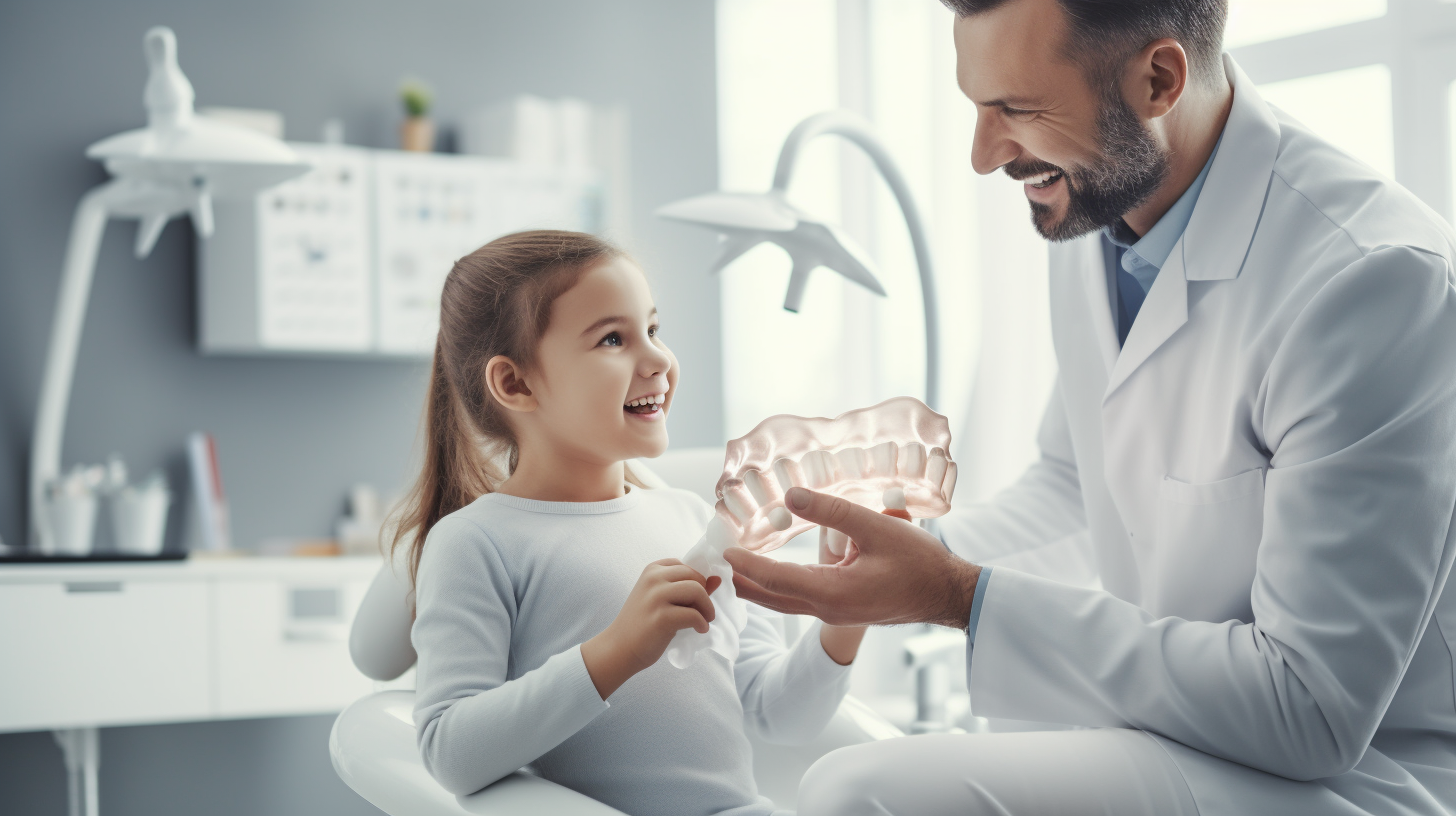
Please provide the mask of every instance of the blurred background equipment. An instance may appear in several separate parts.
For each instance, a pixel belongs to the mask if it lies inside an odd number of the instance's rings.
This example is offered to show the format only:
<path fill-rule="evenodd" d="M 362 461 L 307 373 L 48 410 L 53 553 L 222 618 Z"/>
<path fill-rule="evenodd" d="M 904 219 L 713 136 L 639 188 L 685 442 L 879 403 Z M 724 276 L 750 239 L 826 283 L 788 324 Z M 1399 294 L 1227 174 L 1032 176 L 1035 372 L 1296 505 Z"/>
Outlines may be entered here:
<path fill-rule="evenodd" d="M 149 71 L 144 97 L 149 125 L 111 137 L 88 147 L 87 156 L 103 161 L 113 178 L 85 194 L 74 215 L 40 396 L 31 456 L 31 546 L 42 552 L 56 552 L 63 532 L 69 539 L 63 543 L 72 553 L 88 549 L 95 511 L 93 486 L 72 478 L 58 486 L 62 438 L 79 343 L 97 255 L 107 221 L 113 216 L 140 219 L 134 251 L 139 259 L 149 255 L 167 221 L 179 215 L 190 215 L 198 234 L 206 238 L 214 228 L 214 199 L 250 199 L 259 191 L 304 173 L 309 167 L 281 142 L 247 129 L 195 116 L 193 88 L 178 66 L 175 34 L 166 27 L 156 27 L 146 33 L 144 49 Z"/>

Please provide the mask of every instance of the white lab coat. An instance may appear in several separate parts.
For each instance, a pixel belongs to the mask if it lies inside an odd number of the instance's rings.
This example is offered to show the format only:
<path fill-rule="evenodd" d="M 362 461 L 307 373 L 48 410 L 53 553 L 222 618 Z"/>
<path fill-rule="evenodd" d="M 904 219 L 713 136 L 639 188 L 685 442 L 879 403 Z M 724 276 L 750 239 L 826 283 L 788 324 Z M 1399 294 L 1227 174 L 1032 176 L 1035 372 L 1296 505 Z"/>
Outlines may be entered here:
<path fill-rule="evenodd" d="M 1041 460 L 996 500 L 946 519 L 943 535 L 954 550 L 975 561 L 1084 537 L 1103 589 L 1076 587 L 1005 567 L 995 569 L 985 594 L 968 676 L 974 712 L 982 716 L 1143 729 L 1158 737 L 1182 771 L 1202 813 L 1437 814 L 1456 810 L 1456 594 L 1443 592 L 1453 556 L 1453 512 L 1456 508 L 1456 298 L 1451 261 L 1456 240 L 1446 223 L 1402 188 L 1330 146 L 1259 98 L 1247 76 L 1226 57 L 1236 96 L 1224 137 L 1187 231 L 1160 272 L 1122 350 L 1117 347 L 1110 284 L 1097 235 L 1052 247 L 1050 291 L 1059 378 L 1040 433 Z"/>

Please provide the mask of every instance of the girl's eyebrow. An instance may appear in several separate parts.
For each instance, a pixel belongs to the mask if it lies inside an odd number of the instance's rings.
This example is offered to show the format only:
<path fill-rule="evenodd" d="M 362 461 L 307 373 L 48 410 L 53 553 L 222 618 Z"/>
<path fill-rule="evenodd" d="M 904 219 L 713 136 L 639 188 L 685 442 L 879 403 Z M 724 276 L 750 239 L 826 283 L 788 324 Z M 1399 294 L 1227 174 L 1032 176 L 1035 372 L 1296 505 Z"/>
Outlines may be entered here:
<path fill-rule="evenodd" d="M 622 316 L 608 316 L 600 319 L 593 323 L 581 333 L 582 336 L 589 335 L 609 326 L 620 323 L 625 323 L 629 322 L 629 318 Z M 658 310 L 654 307 L 649 313 L 648 318 L 649 320 L 657 315 Z"/>
<path fill-rule="evenodd" d="M 592 324 L 581 333 L 583 336 L 594 333 L 608 326 L 620 323 L 624 323 L 628 321 L 627 317 L 617 316 L 609 316 L 600 319 Z"/>

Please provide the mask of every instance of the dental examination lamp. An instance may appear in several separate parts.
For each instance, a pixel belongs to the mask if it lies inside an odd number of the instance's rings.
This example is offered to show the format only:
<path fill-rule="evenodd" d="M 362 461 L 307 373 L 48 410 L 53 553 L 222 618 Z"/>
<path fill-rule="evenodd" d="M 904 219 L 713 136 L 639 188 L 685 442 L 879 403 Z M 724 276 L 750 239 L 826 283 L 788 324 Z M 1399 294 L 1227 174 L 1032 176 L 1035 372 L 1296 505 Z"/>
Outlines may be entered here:
<path fill-rule="evenodd" d="M 169 219 L 189 214 L 199 236 L 208 237 L 213 229 L 214 198 L 251 198 L 262 190 L 305 173 L 310 167 L 282 142 L 263 134 L 194 115 L 194 89 L 177 64 L 175 35 L 168 27 L 154 27 L 146 33 L 143 46 L 150 72 L 143 96 L 148 115 L 148 126 L 109 137 L 88 147 L 86 156 L 103 162 L 113 178 L 87 192 L 81 199 L 72 222 L 44 373 L 32 446 L 30 482 L 30 544 L 41 552 L 54 552 L 56 533 L 46 494 L 60 474 L 61 443 L 80 336 L 100 242 L 110 217 L 140 219 L 134 251 L 138 259 L 148 256 Z"/>
<path fill-rule="evenodd" d="M 808 117 L 793 129 L 781 150 L 771 190 L 759 194 L 718 192 L 679 201 L 658 209 L 657 216 L 709 228 L 719 233 L 721 250 L 709 271 L 718 272 L 752 248 L 764 242 L 775 243 L 788 253 L 793 263 L 783 308 L 798 313 L 811 271 L 823 266 L 881 296 L 887 296 L 874 271 L 874 263 L 841 229 L 811 217 L 787 200 L 786 193 L 803 146 L 820 135 L 832 134 L 847 139 L 869 156 L 894 194 L 909 230 L 920 277 L 926 337 L 926 405 L 938 409 L 939 375 L 939 335 L 933 267 L 923 224 L 903 174 L 865 121 L 846 111 L 831 111 Z"/>

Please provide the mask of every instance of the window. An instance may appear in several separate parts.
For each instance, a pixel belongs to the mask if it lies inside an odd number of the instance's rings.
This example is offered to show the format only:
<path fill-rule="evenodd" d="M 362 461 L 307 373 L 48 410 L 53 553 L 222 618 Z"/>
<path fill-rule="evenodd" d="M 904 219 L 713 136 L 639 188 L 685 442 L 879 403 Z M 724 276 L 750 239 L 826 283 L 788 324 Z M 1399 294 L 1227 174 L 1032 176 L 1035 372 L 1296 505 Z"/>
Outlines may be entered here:
<path fill-rule="evenodd" d="M 1230 48 L 1287 37 L 1356 22 L 1378 18 L 1386 14 L 1386 0 L 1230 0 L 1225 45 Z"/>
<path fill-rule="evenodd" d="M 763 191 L 770 185 L 779 148 L 792 126 L 813 113 L 843 107 L 866 116 L 905 173 L 926 224 L 936 267 L 941 327 L 941 411 L 951 418 L 956 455 L 963 457 L 958 497 L 984 494 L 1012 479 L 1035 455 L 1034 435 L 1054 374 L 1046 305 L 1046 244 L 1034 232 L 1020 186 L 1001 175 L 979 178 L 969 166 L 975 112 L 956 87 L 950 13 L 938 3 L 915 0 L 719 0 L 718 9 L 721 184 L 727 190 Z M 857 149 L 833 137 L 821 137 L 806 150 L 789 193 L 795 202 L 816 215 L 836 220 L 874 258 L 889 297 L 882 300 L 824 270 L 813 274 L 799 315 L 782 310 L 788 262 L 777 248 L 760 247 L 722 271 L 726 435 L 734 438 L 775 412 L 827 416 L 903 394 L 924 394 L 924 333 L 919 279 L 907 230 L 893 197 Z M 981 357 L 978 349 L 989 342 L 998 353 Z"/>
<path fill-rule="evenodd" d="M 1444 0 L 1232 0 L 1226 45 L 1266 98 L 1339 147 L 1394 178 L 1442 214 L 1452 215 L 1451 83 L 1456 80 L 1456 7 Z"/>
<path fill-rule="evenodd" d="M 1389 66 L 1378 64 L 1281 81 L 1259 86 L 1259 91 L 1266 101 L 1280 108 L 1343 150 L 1390 177 L 1395 177 L 1391 77 Z"/>

